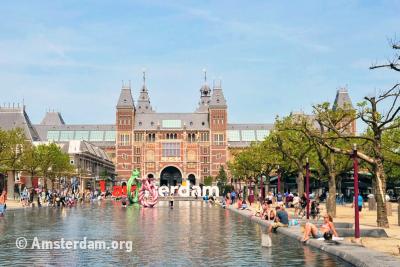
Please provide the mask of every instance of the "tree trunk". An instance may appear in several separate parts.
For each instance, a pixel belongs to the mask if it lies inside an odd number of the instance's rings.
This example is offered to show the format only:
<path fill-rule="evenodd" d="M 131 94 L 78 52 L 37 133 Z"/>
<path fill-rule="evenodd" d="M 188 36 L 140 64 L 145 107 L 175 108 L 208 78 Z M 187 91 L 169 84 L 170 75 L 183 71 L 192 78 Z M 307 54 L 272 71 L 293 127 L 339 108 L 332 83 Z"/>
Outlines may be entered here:
<path fill-rule="evenodd" d="M 303 170 L 299 170 L 298 173 L 298 175 L 296 181 L 298 189 L 298 192 L 299 196 L 302 196 L 304 192 L 304 181 Z"/>
<path fill-rule="evenodd" d="M 375 196 L 377 204 L 377 226 L 380 227 L 389 228 L 389 224 L 387 214 L 385 194 L 386 196 L 386 176 L 384 170 L 383 165 L 381 161 L 377 161 L 379 162 L 374 166 L 375 184 Z"/>
<path fill-rule="evenodd" d="M 332 173 L 329 174 L 328 184 L 329 188 L 329 193 L 326 204 L 327 208 L 327 213 L 331 215 L 332 217 L 336 217 L 336 174 L 332 172 Z"/>
<path fill-rule="evenodd" d="M 14 195 L 15 177 L 15 172 L 13 169 L 12 171 L 8 171 L 7 186 L 7 199 L 12 200 L 14 199 Z"/>

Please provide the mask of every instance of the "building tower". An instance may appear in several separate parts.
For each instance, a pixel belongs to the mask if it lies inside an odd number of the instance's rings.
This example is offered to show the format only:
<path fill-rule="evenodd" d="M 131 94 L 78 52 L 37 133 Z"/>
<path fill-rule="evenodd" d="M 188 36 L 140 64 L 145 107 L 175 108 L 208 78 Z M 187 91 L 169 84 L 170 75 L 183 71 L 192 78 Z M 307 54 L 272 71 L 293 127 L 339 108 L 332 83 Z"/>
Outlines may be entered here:
<path fill-rule="evenodd" d="M 209 107 L 209 116 L 211 148 L 211 176 L 215 177 L 218 173 L 221 165 L 226 169 L 227 153 L 227 107 L 226 100 L 223 93 L 220 80 L 214 81 L 212 94 L 210 100 Z"/>
<path fill-rule="evenodd" d="M 118 102 L 116 108 L 116 154 L 117 162 L 116 171 L 118 176 L 120 180 L 129 178 L 132 170 L 133 150 L 132 145 L 132 141 L 135 116 L 135 112 L 136 112 L 132 95 L 130 83 L 127 85 L 123 83 L 121 91 Z"/>
<path fill-rule="evenodd" d="M 154 112 L 151 106 L 148 91 L 146 85 L 146 74 L 144 69 L 143 71 L 143 85 L 140 92 L 139 98 L 137 104 L 137 112 L 140 113 L 152 113 Z"/>
<path fill-rule="evenodd" d="M 196 112 L 208 112 L 208 107 L 210 103 L 211 97 L 211 90 L 207 82 L 207 74 L 205 69 L 203 69 L 204 75 L 204 83 L 200 89 L 200 100 L 198 108 L 197 107 Z"/>
<path fill-rule="evenodd" d="M 344 110 L 354 110 L 354 108 L 350 97 L 347 88 L 340 88 L 337 92 L 332 108 L 334 111 L 339 108 L 343 109 Z M 345 127 L 344 131 L 348 134 L 352 135 L 356 135 L 356 120 L 353 118 L 347 118 L 342 121 L 340 126 Z"/>

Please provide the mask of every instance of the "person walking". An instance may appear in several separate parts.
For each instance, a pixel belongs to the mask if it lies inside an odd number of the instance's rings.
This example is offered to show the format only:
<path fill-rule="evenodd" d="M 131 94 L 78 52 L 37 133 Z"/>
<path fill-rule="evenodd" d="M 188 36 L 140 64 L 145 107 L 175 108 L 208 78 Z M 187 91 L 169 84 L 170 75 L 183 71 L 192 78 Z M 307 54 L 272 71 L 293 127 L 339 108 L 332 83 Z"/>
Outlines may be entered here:
<path fill-rule="evenodd" d="M 7 194 L 5 190 L 3 190 L 0 196 L 0 216 L 3 216 L 6 210 L 6 204 Z"/>
<path fill-rule="evenodd" d="M 231 205 L 233 205 L 235 201 L 236 196 L 236 192 L 233 190 L 231 193 Z"/>

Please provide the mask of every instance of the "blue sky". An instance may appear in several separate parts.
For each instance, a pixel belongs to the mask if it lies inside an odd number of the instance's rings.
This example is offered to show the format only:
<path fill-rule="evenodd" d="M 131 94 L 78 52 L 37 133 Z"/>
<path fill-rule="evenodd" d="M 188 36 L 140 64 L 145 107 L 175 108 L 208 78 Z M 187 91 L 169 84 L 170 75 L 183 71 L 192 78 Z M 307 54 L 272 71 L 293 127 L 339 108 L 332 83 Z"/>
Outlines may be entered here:
<path fill-rule="evenodd" d="M 348 0 L 320 1 L 92 1 L 71 0 L 67 1 L 2 1 L 0 9 L 0 103 L 24 101 L 32 121 L 38 124 L 47 109 L 54 109 L 61 112 L 67 123 L 113 123 L 115 119 L 115 107 L 121 86 L 121 80 L 131 80 L 135 99 L 141 84 L 141 71 L 144 66 L 147 70 L 147 82 L 153 107 L 160 112 L 192 112 L 196 107 L 203 78 L 202 69 L 206 67 L 210 83 L 213 78 L 221 78 L 224 92 L 229 104 L 229 122 L 273 122 L 276 115 L 284 115 L 296 110 L 311 112 L 311 105 L 326 101 L 333 101 L 338 87 L 347 86 L 354 102 L 359 102 L 364 96 L 389 87 L 399 78 L 389 71 L 367 69 L 371 64 L 391 58 L 393 54 L 388 45 L 388 39 L 400 35 L 400 1 L 354 1 Z"/>

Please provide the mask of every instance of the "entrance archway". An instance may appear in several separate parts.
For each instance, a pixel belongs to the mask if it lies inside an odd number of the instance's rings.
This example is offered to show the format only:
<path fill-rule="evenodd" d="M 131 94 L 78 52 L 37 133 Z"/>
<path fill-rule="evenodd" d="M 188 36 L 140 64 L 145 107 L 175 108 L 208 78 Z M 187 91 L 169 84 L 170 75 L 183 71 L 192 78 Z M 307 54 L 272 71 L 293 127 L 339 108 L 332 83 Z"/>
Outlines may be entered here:
<path fill-rule="evenodd" d="M 175 186 L 179 183 L 180 185 L 182 182 L 182 175 L 178 168 L 171 166 L 167 166 L 169 167 L 164 168 L 161 173 L 160 176 L 160 186 L 166 185 L 167 186 Z"/>
<path fill-rule="evenodd" d="M 190 185 L 196 185 L 196 179 L 194 174 L 190 174 L 188 177 L 188 179 L 190 183 Z"/>

